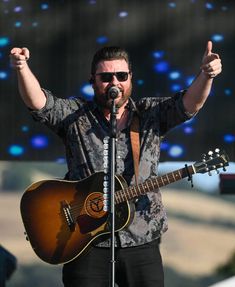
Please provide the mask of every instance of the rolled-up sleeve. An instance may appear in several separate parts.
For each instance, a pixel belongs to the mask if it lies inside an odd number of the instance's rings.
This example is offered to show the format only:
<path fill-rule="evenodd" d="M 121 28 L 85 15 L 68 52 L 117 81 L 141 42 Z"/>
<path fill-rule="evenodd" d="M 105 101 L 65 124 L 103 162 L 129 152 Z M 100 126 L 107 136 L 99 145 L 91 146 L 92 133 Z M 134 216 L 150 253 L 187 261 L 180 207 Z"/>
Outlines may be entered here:
<path fill-rule="evenodd" d="M 30 110 L 30 112 L 32 116 L 35 121 L 38 121 L 46 125 L 53 130 L 58 133 L 58 132 L 64 125 L 64 123 L 71 114 L 75 113 L 79 108 L 81 106 L 78 100 L 74 99 L 64 99 L 55 97 L 50 91 L 43 89 L 44 94 L 45 92 L 46 99 L 46 103 L 44 107 L 42 109 L 38 110 Z"/>

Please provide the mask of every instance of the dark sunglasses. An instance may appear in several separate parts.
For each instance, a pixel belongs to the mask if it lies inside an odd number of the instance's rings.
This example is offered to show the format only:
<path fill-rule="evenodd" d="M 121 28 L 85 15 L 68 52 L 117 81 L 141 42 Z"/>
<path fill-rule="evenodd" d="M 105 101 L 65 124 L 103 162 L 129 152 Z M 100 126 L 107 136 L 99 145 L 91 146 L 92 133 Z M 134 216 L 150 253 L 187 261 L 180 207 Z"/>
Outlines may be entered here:
<path fill-rule="evenodd" d="M 98 73 L 94 75 L 99 75 L 102 82 L 107 83 L 107 82 L 111 82 L 113 78 L 113 76 L 117 76 L 116 77 L 119 82 L 123 82 L 127 80 L 128 78 L 128 74 L 129 76 L 130 72 L 101 72 L 103 73 Z"/>

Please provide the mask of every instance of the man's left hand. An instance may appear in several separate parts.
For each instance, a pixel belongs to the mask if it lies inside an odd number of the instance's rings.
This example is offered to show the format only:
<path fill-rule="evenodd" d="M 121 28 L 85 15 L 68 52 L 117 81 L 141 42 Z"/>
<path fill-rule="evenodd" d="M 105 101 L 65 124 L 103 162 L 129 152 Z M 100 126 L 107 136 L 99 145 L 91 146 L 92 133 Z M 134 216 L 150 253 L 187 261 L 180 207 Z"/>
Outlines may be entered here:
<path fill-rule="evenodd" d="M 220 74 L 222 70 L 222 67 L 221 60 L 218 54 L 212 52 L 212 42 L 210 41 L 208 41 L 205 53 L 204 54 L 202 61 L 201 71 L 209 78 L 213 78 Z"/>

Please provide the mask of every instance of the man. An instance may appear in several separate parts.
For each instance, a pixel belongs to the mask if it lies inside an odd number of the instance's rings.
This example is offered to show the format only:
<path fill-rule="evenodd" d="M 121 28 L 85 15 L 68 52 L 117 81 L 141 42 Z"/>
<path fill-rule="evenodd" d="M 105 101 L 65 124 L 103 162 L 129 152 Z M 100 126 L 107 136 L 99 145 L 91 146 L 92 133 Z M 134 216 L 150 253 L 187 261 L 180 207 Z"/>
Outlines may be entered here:
<path fill-rule="evenodd" d="M 157 169 L 160 153 L 160 140 L 170 129 L 194 116 L 202 107 L 209 95 L 214 77 L 220 73 L 222 68 L 219 56 L 212 52 L 212 42 L 208 41 L 200 72 L 187 91 L 183 91 L 170 98 L 144 98 L 134 103 L 130 97 L 132 92 L 132 70 L 127 52 L 119 47 L 104 47 L 96 53 L 92 61 L 90 81 L 95 93 L 94 101 L 90 102 L 80 99 L 60 99 L 52 95 L 52 93 L 42 88 L 28 66 L 29 52 L 27 48 L 13 48 L 10 54 L 11 64 L 17 71 L 19 90 L 23 100 L 35 119 L 44 123 L 62 138 L 65 145 L 68 168 L 66 179 L 71 180 L 79 180 L 103 169 L 103 139 L 109 135 L 110 127 L 109 123 L 111 99 L 107 97 L 108 90 L 112 87 L 117 87 L 120 91 L 115 101 L 118 108 L 117 115 L 116 174 L 122 174 L 129 185 L 135 184 L 133 160 L 131 150 L 130 127 L 134 113 L 139 115 L 139 123 L 140 143 L 139 182 L 143 182 L 149 178 L 157 176 Z M 167 221 L 159 190 L 155 190 L 134 200 L 135 210 L 134 217 L 130 225 L 116 234 L 116 281 L 119 287 L 164 287 L 164 279 L 161 256 L 159 251 L 158 240 L 162 233 L 167 230 Z M 108 287 L 110 253 L 108 248 L 110 243 L 108 239 L 92 245 L 88 253 L 64 265 L 63 270 L 63 278 L 64 286 L 95 287 Z"/>

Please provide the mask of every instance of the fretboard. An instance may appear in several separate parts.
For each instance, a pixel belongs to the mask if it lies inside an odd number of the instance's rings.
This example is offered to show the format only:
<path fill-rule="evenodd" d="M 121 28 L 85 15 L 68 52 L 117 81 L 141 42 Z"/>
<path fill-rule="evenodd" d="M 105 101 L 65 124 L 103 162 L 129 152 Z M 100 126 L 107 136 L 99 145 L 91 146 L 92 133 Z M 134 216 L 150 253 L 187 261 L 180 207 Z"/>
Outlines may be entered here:
<path fill-rule="evenodd" d="M 132 186 L 115 192 L 115 204 L 116 204 L 129 200 L 133 199 L 142 195 L 144 195 L 149 192 L 155 190 L 159 188 L 167 185 L 174 182 L 178 181 L 195 173 L 195 169 L 194 169 L 193 165 L 186 167 L 166 174 L 162 176 L 157 177 L 153 179 L 149 179 L 142 183 L 135 186 Z"/>

